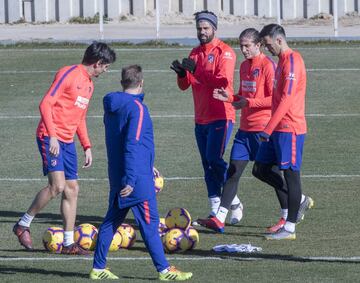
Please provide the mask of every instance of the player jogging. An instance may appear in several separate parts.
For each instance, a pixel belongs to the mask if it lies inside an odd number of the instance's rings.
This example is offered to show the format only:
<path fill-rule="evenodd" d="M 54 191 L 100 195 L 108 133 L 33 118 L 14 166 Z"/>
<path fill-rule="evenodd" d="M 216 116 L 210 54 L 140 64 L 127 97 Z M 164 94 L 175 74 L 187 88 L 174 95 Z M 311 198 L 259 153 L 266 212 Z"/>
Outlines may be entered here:
<path fill-rule="evenodd" d="M 312 199 L 302 195 L 300 175 L 303 147 L 307 130 L 305 115 L 306 71 L 302 57 L 299 53 L 289 48 L 286 41 L 286 37 L 284 29 L 279 25 L 275 24 L 271 24 L 264 27 L 260 33 L 266 47 L 273 55 L 279 57 L 278 65 L 275 73 L 275 77 L 272 104 L 272 115 L 264 130 L 260 133 L 260 137 L 263 142 L 258 152 L 253 170 L 254 176 L 267 183 L 275 185 L 280 180 L 271 169 L 274 163 L 282 171 L 286 182 L 287 191 L 283 193 L 284 202 L 287 202 L 288 212 L 284 226 L 272 234 L 266 235 L 266 239 L 271 240 L 278 240 L 285 239 L 292 240 L 296 239 L 295 228 L 296 223 L 303 217 L 305 211 L 313 205 Z"/>
<path fill-rule="evenodd" d="M 90 279 L 120 279 L 106 268 L 106 257 L 114 235 L 117 229 L 123 222 L 129 210 L 131 209 L 139 228 L 146 247 L 159 274 L 159 279 L 166 281 L 182 281 L 192 278 L 192 273 L 179 271 L 174 267 L 170 267 L 165 257 L 161 240 L 158 231 L 159 221 L 153 176 L 153 167 L 155 155 L 152 123 L 149 112 L 143 101 L 144 97 L 143 90 L 143 76 L 141 66 L 133 65 L 122 69 L 121 84 L 124 92 L 115 92 L 107 94 L 104 98 L 103 102 L 105 114 L 104 113 L 105 134 L 108 162 L 108 173 L 110 185 L 109 207 L 104 220 L 100 227 L 95 250 L 93 268 L 90 273 Z"/>
<path fill-rule="evenodd" d="M 66 254 L 85 254 L 89 253 L 74 242 L 74 228 L 76 217 L 77 200 L 79 188 L 77 180 L 78 176 L 77 154 L 74 139 L 76 133 L 85 153 L 85 162 L 83 169 L 92 166 L 92 158 L 91 145 L 86 126 L 86 116 L 88 105 L 94 90 L 92 78 L 97 77 L 108 69 L 111 63 L 116 60 L 116 54 L 104 43 L 94 41 L 86 50 L 81 64 L 63 67 L 56 73 L 54 81 L 39 105 L 41 117 L 36 133 L 37 141 L 43 164 L 43 173 L 48 176 L 48 185 L 38 193 L 27 211 L 14 226 L 13 230 L 22 246 L 29 250 L 33 249 L 30 233 L 30 225 L 35 216 L 55 197 L 61 193 L 61 212 L 64 228 L 64 241 L 61 253 Z"/>
<path fill-rule="evenodd" d="M 208 195 L 210 210 L 210 215 L 215 215 L 220 204 L 221 190 L 226 178 L 227 163 L 223 159 L 223 155 L 227 144 L 231 135 L 233 124 L 235 120 L 235 111 L 231 104 L 213 98 L 213 93 L 214 89 L 224 88 L 231 97 L 233 96 L 233 78 L 236 61 L 236 55 L 232 48 L 217 38 L 215 35 L 217 28 L 217 17 L 214 13 L 207 11 L 202 11 L 195 14 L 197 34 L 200 44 L 192 50 L 188 58 L 184 58 L 181 63 L 177 60 L 173 61 L 171 67 L 177 74 L 177 82 L 180 89 L 185 90 L 191 86 L 193 95 L 195 118 L 195 135 L 203 166 Z M 239 208 L 240 201 L 236 196 L 232 204 Z M 233 212 L 235 218 L 240 209 Z"/>

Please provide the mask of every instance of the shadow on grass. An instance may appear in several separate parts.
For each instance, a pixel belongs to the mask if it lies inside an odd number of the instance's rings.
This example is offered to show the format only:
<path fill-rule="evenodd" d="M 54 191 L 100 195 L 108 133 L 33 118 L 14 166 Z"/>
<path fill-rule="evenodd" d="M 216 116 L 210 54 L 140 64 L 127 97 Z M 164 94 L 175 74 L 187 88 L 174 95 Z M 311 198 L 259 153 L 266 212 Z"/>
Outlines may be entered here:
<path fill-rule="evenodd" d="M 254 253 L 250 254 L 238 253 L 216 252 L 212 250 L 202 250 L 196 249 L 187 252 L 181 255 L 185 257 L 188 255 L 203 257 L 214 257 L 214 259 L 232 260 L 241 261 L 246 261 L 269 260 L 288 261 L 304 263 L 313 262 L 336 263 L 360 264 L 360 258 L 354 259 L 350 258 L 332 257 L 319 256 L 315 257 L 305 257 L 289 255 L 274 254 Z M 178 254 L 171 254 L 174 256 Z"/>
<path fill-rule="evenodd" d="M 264 237 L 264 233 L 256 232 L 251 232 L 243 231 L 239 229 L 239 232 L 228 232 L 225 227 L 225 232 L 221 234 L 217 232 L 213 231 L 209 229 L 204 228 L 196 227 L 196 230 L 201 234 L 216 234 L 223 235 L 240 236 L 249 237 L 262 238 Z"/>
<path fill-rule="evenodd" d="M 22 267 L 24 268 L 17 267 L 5 266 L 0 266 L 0 274 L 13 275 L 20 274 L 18 273 L 23 273 L 27 275 L 32 274 L 47 275 L 63 277 L 73 277 L 84 278 L 88 278 L 89 274 L 83 274 L 76 272 L 68 272 L 56 270 L 48 270 L 37 268 Z"/>
<path fill-rule="evenodd" d="M 45 223 L 51 225 L 62 225 L 62 219 L 60 214 L 48 213 L 41 213 L 37 214 L 35 219 L 34 224 L 36 224 L 36 219 L 38 219 L 40 223 Z M 84 215 L 77 215 L 76 220 L 77 225 L 83 223 L 90 223 L 98 227 L 102 222 L 103 221 L 103 217 L 98 216 Z M 0 211 L 0 219 L 0 223 L 14 223 L 15 225 L 15 221 L 1 219 L 2 218 L 8 217 L 12 217 L 17 219 L 23 216 L 24 212 L 10 211 Z M 136 223 L 134 219 L 125 219 L 125 223 L 136 226 Z"/>
<path fill-rule="evenodd" d="M 288 255 L 274 254 L 254 253 L 250 254 L 238 253 L 216 252 L 212 250 L 206 250 L 194 249 L 196 250 L 187 251 L 184 253 L 171 253 L 166 255 L 171 261 L 173 257 L 181 259 L 181 256 L 185 258 L 190 256 L 205 257 L 212 257 L 216 260 L 221 259 L 225 260 L 248 261 L 267 260 L 290 261 L 303 263 L 312 262 L 338 263 L 343 263 L 360 264 L 360 258 L 356 259 L 346 258 L 342 259 L 338 257 L 305 257 Z M 132 247 L 131 250 L 142 251 L 140 252 L 148 253 L 148 250 L 144 247 Z"/>

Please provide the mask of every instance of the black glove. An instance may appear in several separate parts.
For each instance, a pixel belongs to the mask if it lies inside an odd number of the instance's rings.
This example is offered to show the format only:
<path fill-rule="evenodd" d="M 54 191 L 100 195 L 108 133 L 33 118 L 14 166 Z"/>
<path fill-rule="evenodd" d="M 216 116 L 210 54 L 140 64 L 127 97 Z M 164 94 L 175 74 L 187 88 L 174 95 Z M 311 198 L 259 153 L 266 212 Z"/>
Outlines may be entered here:
<path fill-rule="evenodd" d="M 193 74 L 194 74 L 196 68 L 196 64 L 194 60 L 189 58 L 184 58 L 182 61 L 182 67 L 186 70 Z"/>
<path fill-rule="evenodd" d="M 186 71 L 178 60 L 174 60 L 171 65 L 170 68 L 176 72 L 179 77 L 184 78 L 186 75 Z"/>

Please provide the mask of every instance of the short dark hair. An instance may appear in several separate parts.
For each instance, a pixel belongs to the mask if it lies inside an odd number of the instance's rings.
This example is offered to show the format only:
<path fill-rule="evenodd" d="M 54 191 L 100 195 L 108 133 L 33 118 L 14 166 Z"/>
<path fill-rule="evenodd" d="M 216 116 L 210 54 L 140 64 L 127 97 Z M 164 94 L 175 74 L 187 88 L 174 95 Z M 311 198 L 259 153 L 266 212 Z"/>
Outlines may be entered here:
<path fill-rule="evenodd" d="M 116 61 L 116 55 L 114 51 L 105 43 L 95 41 L 90 45 L 88 46 L 84 54 L 84 56 L 82 62 L 85 65 L 90 65 L 100 61 L 101 64 L 108 64 L 112 63 Z"/>
<path fill-rule="evenodd" d="M 121 84 L 124 90 L 134 88 L 138 86 L 140 86 L 139 85 L 143 79 L 143 75 L 141 66 L 137 65 L 131 65 L 126 67 L 122 68 L 121 77 Z"/>
<path fill-rule="evenodd" d="M 285 31 L 283 27 L 277 24 L 270 24 L 265 26 L 264 26 L 260 33 L 260 37 L 262 38 L 266 36 L 271 36 L 269 37 L 274 38 L 278 35 L 282 35 L 281 36 L 286 39 L 286 36 Z"/>
<path fill-rule="evenodd" d="M 256 29 L 252 28 L 248 28 L 241 32 L 239 39 L 246 38 L 251 38 L 253 42 L 254 43 L 256 44 L 262 41 L 261 40 L 260 34 Z"/>

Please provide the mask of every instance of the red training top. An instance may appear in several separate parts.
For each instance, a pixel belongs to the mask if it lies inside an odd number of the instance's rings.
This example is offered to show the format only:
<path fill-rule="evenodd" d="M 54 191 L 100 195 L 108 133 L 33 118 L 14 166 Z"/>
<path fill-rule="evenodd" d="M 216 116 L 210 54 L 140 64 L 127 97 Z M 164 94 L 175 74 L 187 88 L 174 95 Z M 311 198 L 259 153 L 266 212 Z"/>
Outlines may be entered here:
<path fill-rule="evenodd" d="M 274 90 L 272 102 L 272 116 L 268 124 L 264 130 L 264 132 L 270 135 L 273 131 L 290 132 L 297 134 L 305 134 L 307 131 L 307 127 L 305 117 L 305 105 L 306 83 L 306 72 L 305 65 L 301 56 L 298 52 L 288 49 L 281 53 L 275 75 Z"/>
<path fill-rule="evenodd" d="M 193 94 L 195 118 L 195 122 L 199 124 L 207 124 L 219 120 L 230 120 L 235 123 L 235 110 L 230 103 L 223 102 L 213 98 L 213 90 L 216 88 L 224 88 L 233 97 L 233 79 L 236 60 L 236 55 L 232 48 L 217 38 L 214 38 L 210 43 L 198 46 L 191 51 L 189 57 L 195 61 L 196 65 L 196 69 L 194 74 L 187 72 L 186 77 L 182 78 L 178 77 L 177 82 L 180 89 L 185 91 L 191 84 Z"/>
<path fill-rule="evenodd" d="M 87 131 L 86 122 L 86 114 L 89 101 L 93 93 L 93 83 L 90 76 L 83 65 L 65 66 L 58 71 L 50 88 L 45 95 L 39 105 L 41 117 L 37 130 L 37 137 L 46 136 L 55 137 L 59 140 L 66 143 L 73 142 L 74 135 L 77 134 L 84 150 L 91 146 Z"/>
<path fill-rule="evenodd" d="M 276 66 L 276 64 L 273 60 L 261 53 L 259 55 L 251 59 L 243 61 L 240 67 L 240 85 L 238 95 L 246 98 L 248 102 L 248 106 L 241 109 L 240 124 L 240 129 L 246 131 L 252 131 L 256 132 L 263 131 L 270 119 L 271 115 L 271 105 L 273 89 L 273 84 Z M 236 95 L 232 100 L 230 96 L 229 102 L 238 100 Z"/>

